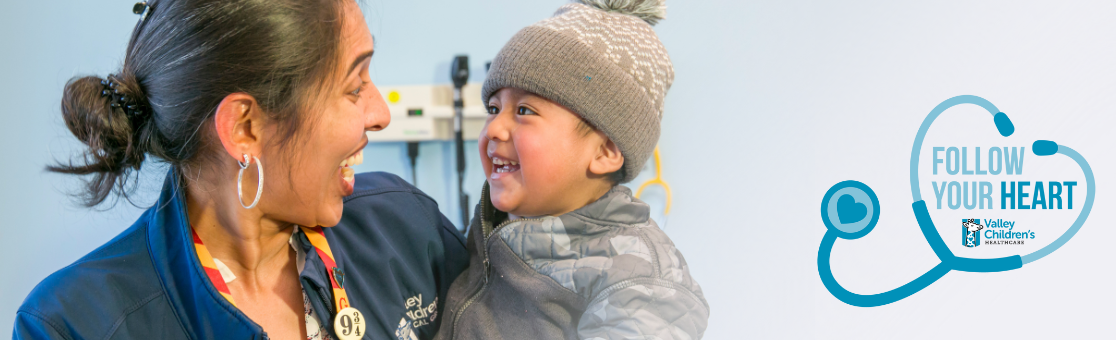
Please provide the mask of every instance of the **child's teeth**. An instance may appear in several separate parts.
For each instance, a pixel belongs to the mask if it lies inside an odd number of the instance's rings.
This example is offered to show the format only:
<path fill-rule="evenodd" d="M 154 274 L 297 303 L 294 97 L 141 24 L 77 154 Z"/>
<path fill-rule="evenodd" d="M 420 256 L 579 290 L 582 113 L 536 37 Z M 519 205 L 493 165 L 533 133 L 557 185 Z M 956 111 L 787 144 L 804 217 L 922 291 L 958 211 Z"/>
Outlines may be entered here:
<path fill-rule="evenodd" d="M 493 173 L 508 173 L 518 169 L 519 168 L 512 169 L 520 163 L 512 160 L 508 160 L 498 157 L 492 157 L 492 163 L 494 166 Z"/>

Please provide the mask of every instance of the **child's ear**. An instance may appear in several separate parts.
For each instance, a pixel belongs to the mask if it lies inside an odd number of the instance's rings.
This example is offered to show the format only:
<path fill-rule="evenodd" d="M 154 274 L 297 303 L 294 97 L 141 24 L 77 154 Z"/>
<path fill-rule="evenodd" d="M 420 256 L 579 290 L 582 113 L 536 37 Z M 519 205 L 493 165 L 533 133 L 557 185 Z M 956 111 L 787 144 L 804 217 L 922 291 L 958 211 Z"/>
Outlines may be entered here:
<path fill-rule="evenodd" d="M 616 144 L 610 139 L 606 137 L 599 147 L 596 155 L 590 164 L 589 169 L 590 173 L 600 176 L 608 175 L 621 169 L 624 163 L 624 158 Z"/>

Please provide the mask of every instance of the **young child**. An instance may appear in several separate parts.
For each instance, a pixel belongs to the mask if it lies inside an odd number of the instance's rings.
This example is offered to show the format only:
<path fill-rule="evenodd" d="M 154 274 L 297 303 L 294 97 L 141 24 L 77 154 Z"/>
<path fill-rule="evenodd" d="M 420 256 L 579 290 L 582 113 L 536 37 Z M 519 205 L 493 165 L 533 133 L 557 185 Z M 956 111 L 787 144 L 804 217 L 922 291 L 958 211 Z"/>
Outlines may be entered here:
<path fill-rule="evenodd" d="M 649 216 L 649 206 L 633 197 L 630 189 L 617 184 L 631 181 L 640 171 L 658 142 L 664 97 L 673 80 L 673 66 L 651 26 L 664 17 L 663 0 L 584 0 L 561 7 L 553 17 L 520 30 L 495 57 L 481 93 L 490 113 L 478 145 L 487 180 L 468 235 L 470 266 L 450 287 L 442 317 L 438 339 L 700 339 L 707 325 L 708 304 L 680 252 Z"/>

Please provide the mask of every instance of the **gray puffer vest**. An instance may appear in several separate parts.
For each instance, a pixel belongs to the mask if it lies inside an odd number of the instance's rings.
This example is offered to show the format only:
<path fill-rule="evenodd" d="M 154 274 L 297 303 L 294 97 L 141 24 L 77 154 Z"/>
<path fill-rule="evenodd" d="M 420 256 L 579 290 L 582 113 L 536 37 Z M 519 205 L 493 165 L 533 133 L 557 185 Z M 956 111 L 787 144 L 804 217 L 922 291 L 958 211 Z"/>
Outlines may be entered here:
<path fill-rule="evenodd" d="M 436 339 L 700 339 L 707 326 L 709 307 L 698 284 L 691 277 L 683 256 L 649 216 L 649 206 L 632 196 L 628 187 L 616 186 L 596 202 L 561 216 L 507 220 L 507 214 L 496 210 L 490 202 L 487 182 L 468 234 L 467 249 L 470 255 L 470 267 L 454 281 L 448 294 L 440 330 Z"/>

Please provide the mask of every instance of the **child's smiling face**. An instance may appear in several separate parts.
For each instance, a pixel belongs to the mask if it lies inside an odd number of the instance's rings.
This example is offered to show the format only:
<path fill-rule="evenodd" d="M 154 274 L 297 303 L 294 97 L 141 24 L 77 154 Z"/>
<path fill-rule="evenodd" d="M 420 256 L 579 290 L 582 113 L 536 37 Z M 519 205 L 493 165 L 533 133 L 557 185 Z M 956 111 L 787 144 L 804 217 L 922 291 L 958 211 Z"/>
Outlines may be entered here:
<path fill-rule="evenodd" d="M 616 146 L 601 131 L 580 129 L 583 120 L 564 106 L 520 89 L 504 88 L 492 94 L 487 105 L 489 114 L 479 140 L 479 150 L 486 177 L 490 187 L 490 199 L 497 209 L 516 216 L 555 216 L 574 210 L 594 201 L 608 191 L 613 184 L 607 176 L 623 166 L 623 157 Z"/>

